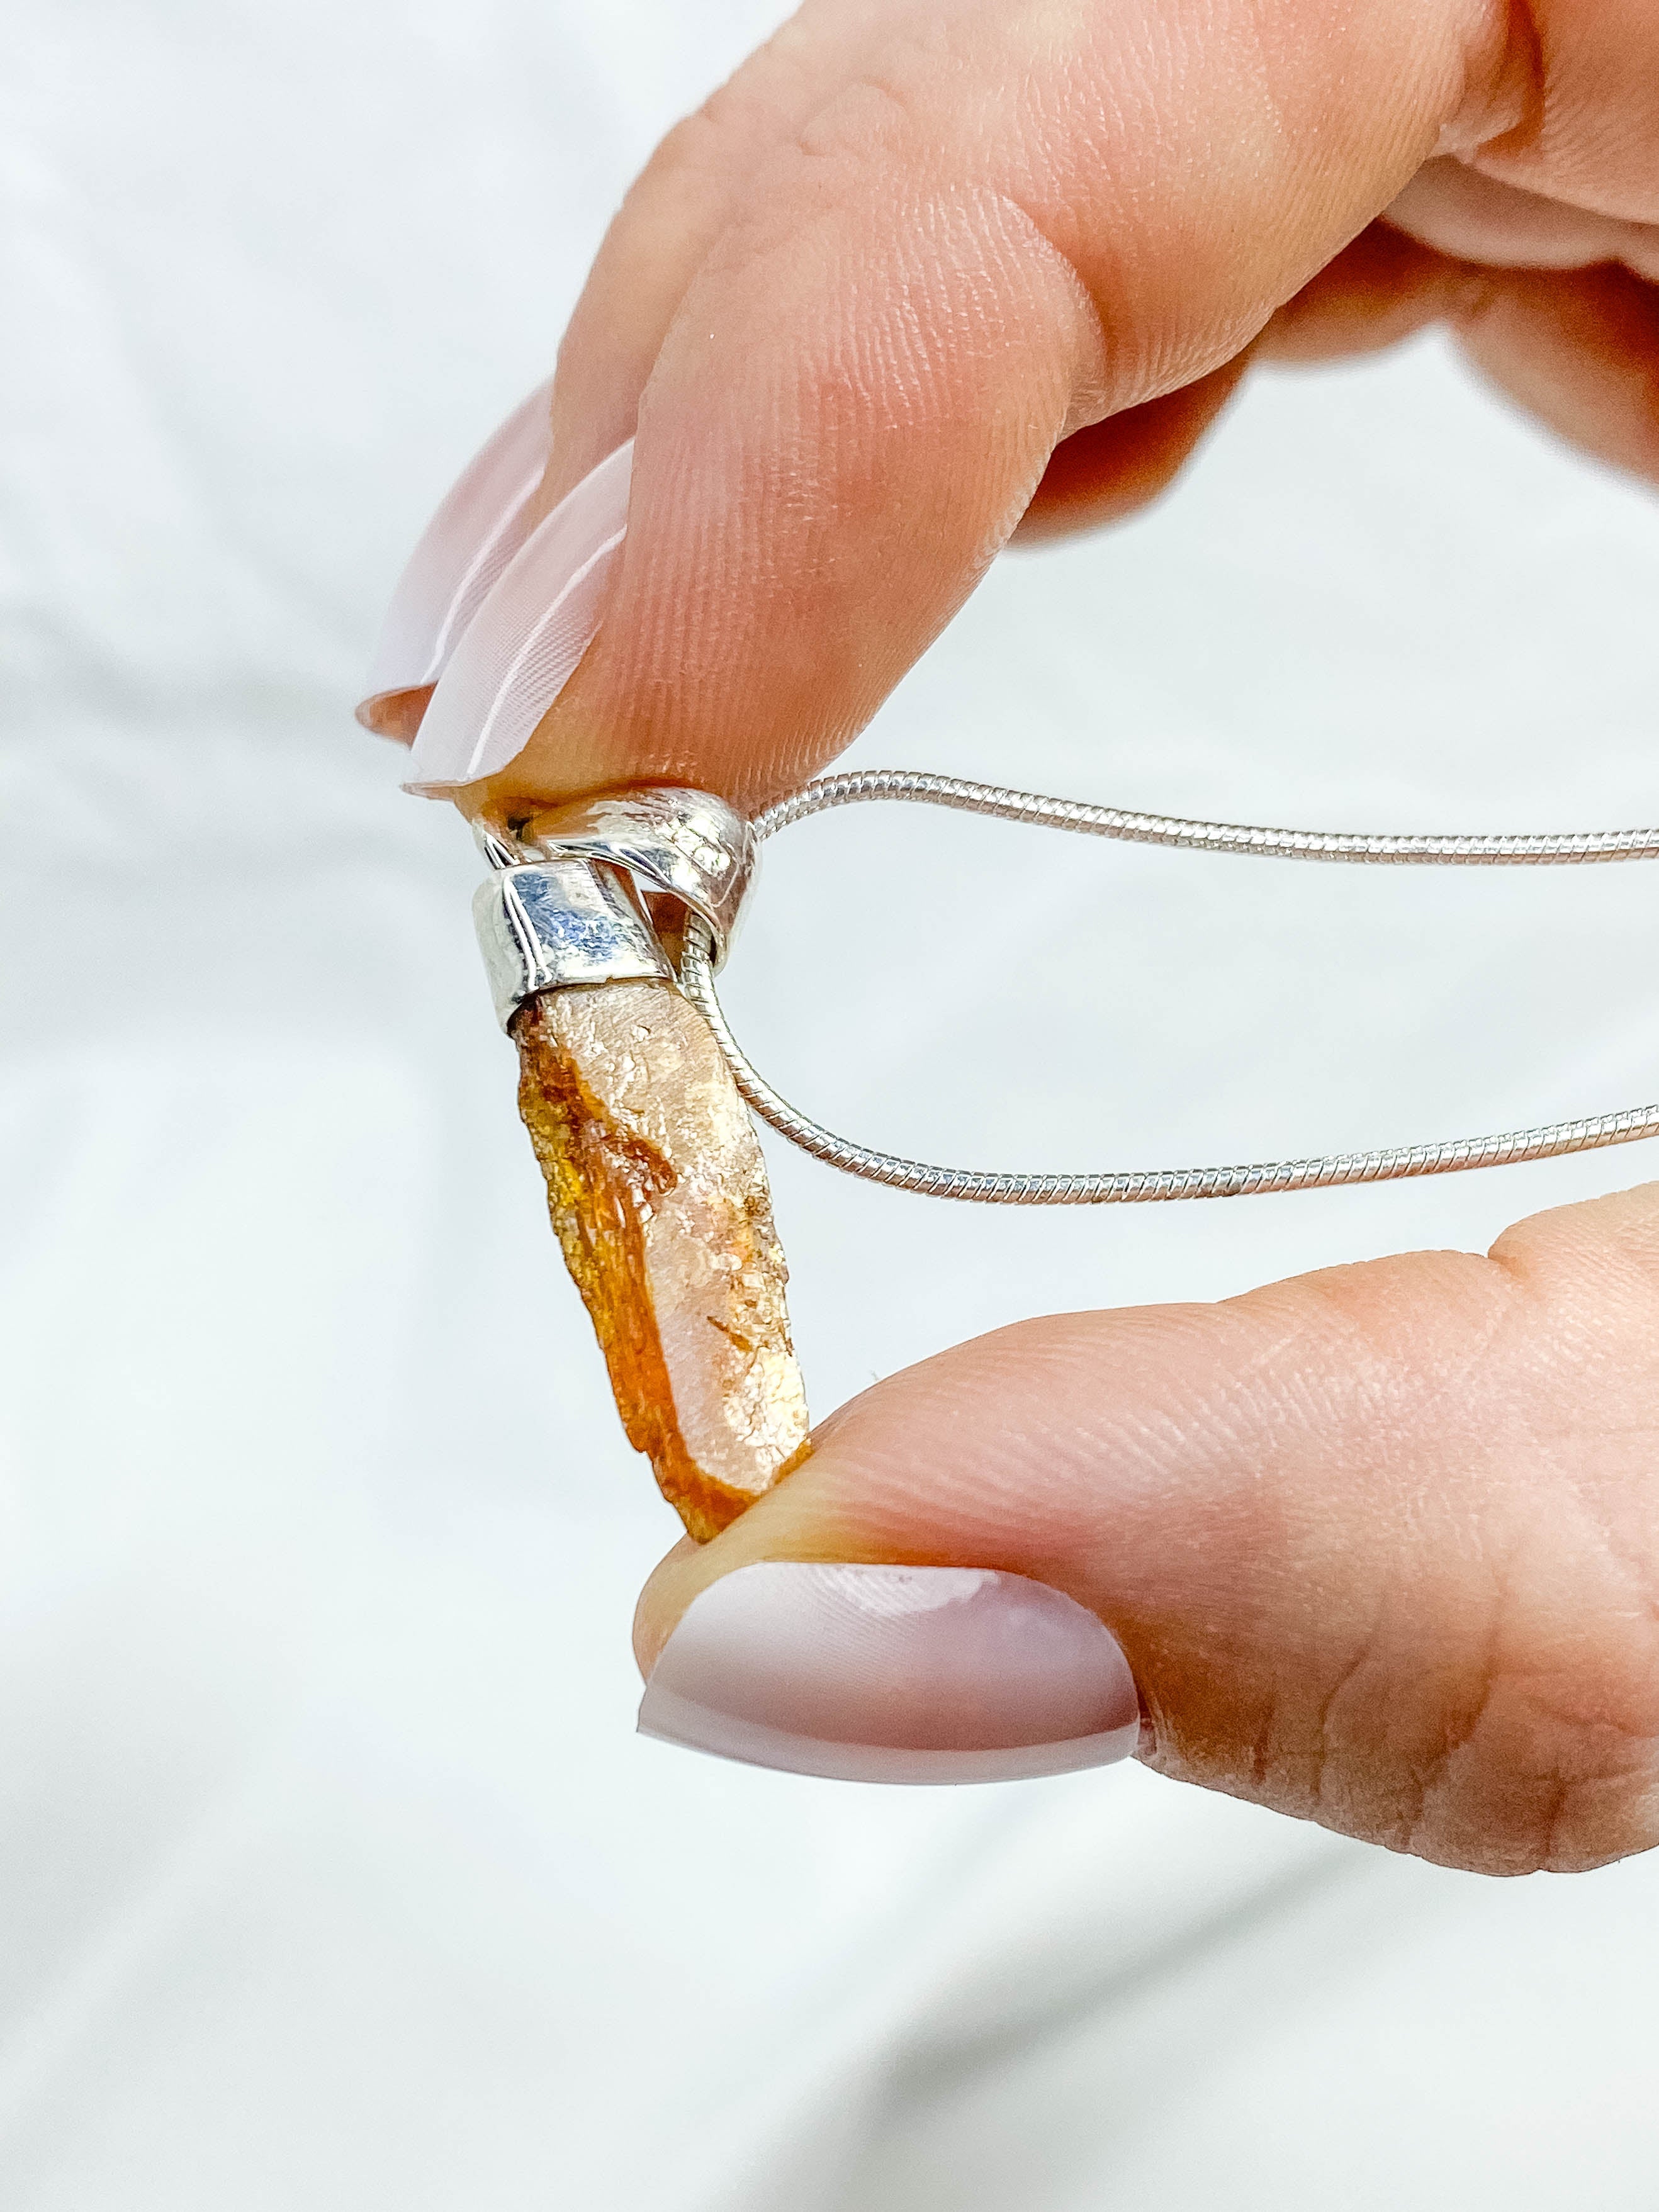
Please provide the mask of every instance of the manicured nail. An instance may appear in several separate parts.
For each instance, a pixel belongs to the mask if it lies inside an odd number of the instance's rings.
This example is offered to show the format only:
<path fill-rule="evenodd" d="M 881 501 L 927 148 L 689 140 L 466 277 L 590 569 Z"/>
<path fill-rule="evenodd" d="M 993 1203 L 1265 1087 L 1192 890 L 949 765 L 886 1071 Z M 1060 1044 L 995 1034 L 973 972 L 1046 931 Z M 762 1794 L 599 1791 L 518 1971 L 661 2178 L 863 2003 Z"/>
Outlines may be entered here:
<path fill-rule="evenodd" d="M 641 1733 L 748 1764 L 848 1780 L 914 1784 L 982 1782 L 1030 1778 L 1108 1764 L 1132 1754 L 1139 1738 L 1139 1697 L 1119 1643 L 1093 1614 L 1069 1597 L 1024 1577 L 991 1570 L 766 1562 L 738 1569 L 700 1593 L 672 1634 L 650 1675 L 638 1715 Z"/>
<path fill-rule="evenodd" d="M 530 507 L 544 471 L 550 447 L 550 383 L 544 383 L 507 417 L 465 471 L 433 515 L 397 586 L 386 613 L 368 677 L 368 694 L 356 709 L 359 722 L 383 734 L 409 738 L 418 723 L 426 699 L 475 613 L 528 534 Z"/>
<path fill-rule="evenodd" d="M 538 526 L 513 557 L 459 638 L 433 693 L 412 750 L 404 789 L 441 797 L 499 771 L 520 753 L 578 665 L 600 625 L 613 573 L 625 538 L 632 452 L 631 440 L 592 469 Z"/>

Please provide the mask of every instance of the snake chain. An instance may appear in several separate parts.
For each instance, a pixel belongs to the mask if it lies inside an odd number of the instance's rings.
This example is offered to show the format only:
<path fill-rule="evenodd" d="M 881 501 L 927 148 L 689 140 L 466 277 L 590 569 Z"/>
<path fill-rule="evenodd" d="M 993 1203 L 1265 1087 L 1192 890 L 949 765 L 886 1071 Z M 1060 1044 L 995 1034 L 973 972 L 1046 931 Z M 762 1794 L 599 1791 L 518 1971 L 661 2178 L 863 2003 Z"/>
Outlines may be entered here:
<path fill-rule="evenodd" d="M 1659 1105 L 1443 1143 L 1286 1160 L 1184 1169 L 1042 1174 L 975 1170 L 930 1164 L 876 1151 L 836 1134 L 790 1105 L 757 1071 L 733 1036 L 715 992 L 709 927 L 694 915 L 688 921 L 680 974 L 687 993 L 708 1022 L 745 1100 L 773 1128 L 822 1162 L 861 1178 L 927 1195 L 1012 1206 L 1137 1203 L 1241 1195 L 1429 1176 L 1597 1149 L 1659 1134 Z M 878 769 L 825 777 L 769 808 L 753 824 L 760 839 L 830 808 L 874 801 L 918 803 L 1126 842 L 1255 856 L 1382 865 L 1525 866 L 1574 865 L 1659 858 L 1659 829 L 1531 835 L 1371 835 L 1215 823 L 1064 800 L 933 774 Z"/>

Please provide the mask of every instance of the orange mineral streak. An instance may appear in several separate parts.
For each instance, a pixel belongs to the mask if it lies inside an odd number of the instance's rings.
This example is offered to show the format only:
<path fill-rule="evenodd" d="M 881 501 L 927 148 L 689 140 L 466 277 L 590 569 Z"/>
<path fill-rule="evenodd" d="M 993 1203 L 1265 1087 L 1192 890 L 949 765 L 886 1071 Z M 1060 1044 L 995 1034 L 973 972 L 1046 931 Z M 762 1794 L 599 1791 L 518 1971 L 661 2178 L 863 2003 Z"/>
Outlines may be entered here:
<path fill-rule="evenodd" d="M 764 1165 L 746 1110 L 703 1020 L 671 983 L 623 982 L 547 992 L 527 1002 L 512 1026 L 520 1058 L 520 1106 L 546 1182 L 551 1220 L 605 1354 L 614 1395 L 630 1443 L 649 1457 L 659 1486 L 696 1540 L 707 1541 L 806 1455 L 808 1416 L 785 1307 L 786 1264 L 775 1231 Z"/>

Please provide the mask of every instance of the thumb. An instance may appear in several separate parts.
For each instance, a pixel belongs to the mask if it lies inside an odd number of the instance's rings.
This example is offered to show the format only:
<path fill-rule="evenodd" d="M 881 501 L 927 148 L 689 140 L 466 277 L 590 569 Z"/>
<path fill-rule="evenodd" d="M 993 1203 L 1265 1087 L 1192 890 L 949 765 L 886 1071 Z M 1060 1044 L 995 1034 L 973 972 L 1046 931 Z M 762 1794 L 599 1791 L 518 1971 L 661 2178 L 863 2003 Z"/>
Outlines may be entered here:
<path fill-rule="evenodd" d="M 1440 1862 L 1495 1874 L 1591 1867 L 1659 1842 L 1659 1185 L 1528 1219 L 1481 1256 L 1431 1252 L 1320 1273 L 1219 1304 L 1049 1317 L 1003 1330 L 884 1382 L 830 1419 L 800 1470 L 707 1547 L 680 1547 L 652 1577 L 638 1610 L 643 1730 L 761 1764 L 860 1778 L 994 1778 L 1101 1762 L 1135 1748 L 1160 1771 Z"/>

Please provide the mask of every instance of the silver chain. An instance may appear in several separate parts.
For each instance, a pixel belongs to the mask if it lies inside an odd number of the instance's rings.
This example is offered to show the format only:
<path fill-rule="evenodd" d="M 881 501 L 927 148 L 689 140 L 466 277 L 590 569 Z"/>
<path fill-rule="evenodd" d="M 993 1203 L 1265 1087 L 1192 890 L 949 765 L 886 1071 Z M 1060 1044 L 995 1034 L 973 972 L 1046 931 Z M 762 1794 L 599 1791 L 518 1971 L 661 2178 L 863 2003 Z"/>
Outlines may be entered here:
<path fill-rule="evenodd" d="M 693 915 L 686 927 L 681 969 L 684 988 L 709 1024 L 744 1099 L 771 1127 L 826 1164 L 876 1182 L 932 1196 L 1013 1206 L 1134 1203 L 1239 1195 L 1431 1176 L 1594 1150 L 1659 1135 L 1659 1103 L 1485 1137 L 1285 1161 L 1188 1169 L 1044 1174 L 985 1171 L 927 1164 L 873 1150 L 833 1133 L 787 1103 L 757 1072 L 735 1041 L 715 994 L 709 927 Z M 881 769 L 823 778 L 763 812 L 752 825 L 761 839 L 823 811 L 871 800 L 919 803 L 1126 842 L 1268 857 L 1390 865 L 1536 866 L 1571 865 L 1659 858 L 1659 830 L 1524 835 L 1398 835 L 1297 830 L 1208 823 L 1059 799 L 928 773 Z"/>

